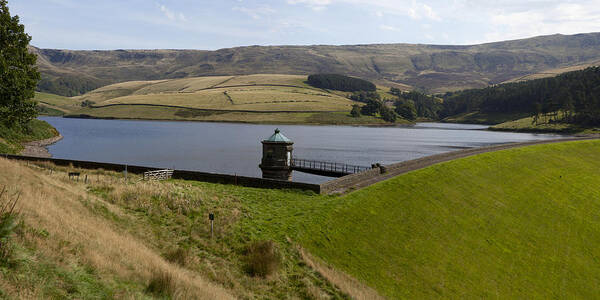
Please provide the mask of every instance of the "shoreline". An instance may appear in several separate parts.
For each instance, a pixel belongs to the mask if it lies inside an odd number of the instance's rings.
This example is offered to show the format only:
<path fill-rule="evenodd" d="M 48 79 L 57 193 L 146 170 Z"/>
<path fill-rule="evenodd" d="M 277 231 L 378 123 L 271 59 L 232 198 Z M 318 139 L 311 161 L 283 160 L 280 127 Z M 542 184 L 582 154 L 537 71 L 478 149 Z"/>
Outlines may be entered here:
<path fill-rule="evenodd" d="M 59 135 L 51 138 L 42 140 L 28 142 L 21 144 L 25 147 L 18 155 L 46 158 L 51 158 L 52 156 L 46 147 L 55 143 L 63 139 L 63 137 L 60 133 Z"/>
<path fill-rule="evenodd" d="M 411 122 L 403 123 L 399 122 L 395 123 L 391 123 L 383 121 L 380 123 L 346 123 L 310 122 L 306 123 L 298 122 L 292 122 L 262 121 L 258 122 L 235 120 L 209 120 L 187 119 L 174 119 L 152 118 L 140 118 L 132 117 L 128 118 L 118 117 L 100 117 L 92 116 L 70 115 L 57 116 L 45 115 L 40 115 L 40 117 L 49 117 L 71 119 L 94 120 L 110 120 L 133 121 L 145 121 L 168 122 L 185 122 L 224 123 L 239 124 L 262 125 L 289 125 L 312 126 L 350 126 L 354 127 L 358 126 L 371 127 L 388 127 L 411 126 L 415 125 L 417 122 Z"/>

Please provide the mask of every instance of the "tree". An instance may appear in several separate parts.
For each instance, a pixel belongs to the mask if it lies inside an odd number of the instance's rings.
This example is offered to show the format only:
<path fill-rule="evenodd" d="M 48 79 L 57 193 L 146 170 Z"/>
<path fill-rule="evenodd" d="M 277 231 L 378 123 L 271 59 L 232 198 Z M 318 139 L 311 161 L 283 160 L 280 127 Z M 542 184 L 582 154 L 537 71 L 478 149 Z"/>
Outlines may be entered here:
<path fill-rule="evenodd" d="M 397 101 L 396 104 L 395 112 L 403 118 L 407 120 L 415 120 L 417 117 L 417 112 L 413 101 L 407 100 L 402 101 Z"/>
<path fill-rule="evenodd" d="M 40 78 L 36 65 L 36 55 L 29 52 L 28 47 L 31 37 L 24 32 L 24 26 L 19 23 L 19 16 L 11 17 L 6 0 L 0 0 L 0 121 L 3 121 L 6 125 L 11 126 L 17 123 L 22 125 L 26 123 L 37 116 L 36 108 L 37 104 L 32 99 L 35 95 L 35 88 Z"/>
<path fill-rule="evenodd" d="M 380 111 L 380 107 L 383 105 L 380 101 L 372 99 L 369 99 L 366 104 L 361 109 L 361 114 L 366 115 L 371 115 L 371 116 L 375 115 Z"/>
<path fill-rule="evenodd" d="M 352 104 L 351 116 L 357 118 L 361 116 L 361 109 L 359 105 L 355 104 L 353 106 Z"/>
<path fill-rule="evenodd" d="M 384 121 L 393 123 L 396 121 L 397 117 L 393 110 L 384 105 L 383 104 L 380 108 L 380 115 Z"/>

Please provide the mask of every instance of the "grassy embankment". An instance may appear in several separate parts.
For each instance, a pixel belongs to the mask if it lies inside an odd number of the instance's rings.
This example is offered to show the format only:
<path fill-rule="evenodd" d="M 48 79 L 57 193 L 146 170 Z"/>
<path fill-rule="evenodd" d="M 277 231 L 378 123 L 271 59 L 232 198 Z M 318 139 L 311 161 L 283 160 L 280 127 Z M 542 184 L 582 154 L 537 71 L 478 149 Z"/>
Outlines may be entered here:
<path fill-rule="evenodd" d="M 42 102 L 44 107 L 51 112 L 60 111 L 68 115 L 81 115 L 100 118 L 215 121 L 223 122 L 276 123 L 307 124 L 385 124 L 383 120 L 368 116 L 353 119 L 349 113 L 354 102 L 346 98 L 347 93 L 338 92 L 313 88 L 305 83 L 306 76 L 290 75 L 263 74 L 259 75 L 202 77 L 151 81 L 138 81 L 115 84 L 103 87 L 81 96 L 70 98 L 38 94 L 38 101 Z M 94 106 L 81 107 L 84 101 Z M 159 107 L 151 105 L 164 105 Z"/>
<path fill-rule="evenodd" d="M 22 143 L 33 141 L 46 139 L 54 137 L 59 134 L 54 127 L 43 121 L 37 120 L 34 119 L 24 126 L 8 127 L 0 123 L 0 153 L 15 154 L 20 152 L 23 148 Z"/>
<path fill-rule="evenodd" d="M 0 261 L 0 286 L 7 297 L 42 298 L 102 298 L 121 297 L 148 298 L 176 297 L 208 299 L 226 298 L 230 295 L 240 298 L 288 298 L 341 299 L 349 297 L 308 265 L 319 267 L 319 263 L 303 254 L 294 239 L 302 229 L 305 220 L 334 198 L 297 191 L 265 190 L 196 182 L 173 181 L 165 182 L 141 182 L 139 177 L 130 174 L 126 183 L 121 173 L 83 170 L 79 182 L 69 180 L 66 173 L 69 169 L 46 164 L 37 165 L 8 161 L 0 159 L 0 185 L 8 187 L 11 195 L 20 191 L 21 197 L 18 205 L 22 213 L 23 224 L 19 226 L 13 239 L 14 253 L 7 262 Z M 276 241 L 278 270 L 265 278 L 250 275 L 249 245 L 262 240 Z M 348 293 L 377 296 L 373 291 L 332 270 L 323 269 L 323 273 L 344 285 L 349 286 Z M 211 238 L 208 212 L 216 214 L 214 238 Z M 85 183 L 84 175 L 90 180 Z"/>
<path fill-rule="evenodd" d="M 391 298 L 479 297 L 548 298 L 589 298 L 600 293 L 598 253 L 592 245 L 600 243 L 599 192 L 600 179 L 599 140 L 534 146 L 484 154 L 441 164 L 409 173 L 344 196 L 323 196 L 295 191 L 266 190 L 195 182 L 174 181 L 146 183 L 131 176 L 126 184 L 120 174 L 98 171 L 81 171 L 91 177 L 88 183 L 68 181 L 65 169 L 46 165 L 40 167 L 1 160 L 0 184 L 22 192 L 23 227 L 15 235 L 16 254 L 13 265 L 2 267 L 1 285 L 6 294 L 34 296 L 67 295 L 77 298 L 122 295 L 153 296 L 150 282 L 174 276 L 181 279 L 165 290 L 166 296 L 181 293 L 215 293 L 240 297 L 309 297 L 318 298 L 355 296 L 376 297 L 373 291 L 365 287 L 354 290 L 336 288 L 331 283 L 344 287 L 357 284 L 352 279 L 319 263 L 324 261 L 352 275 Z M 278 271 L 264 279 L 248 275 L 248 245 L 257 240 L 275 240 L 281 263 Z M 211 239 L 207 215 L 211 211 L 216 214 L 215 237 Z M 298 246 L 303 246 L 318 258 L 312 259 Z"/>
<path fill-rule="evenodd" d="M 592 298 L 600 292 L 600 266 L 597 262 L 600 252 L 592 246 L 600 242 L 600 142 L 596 140 L 534 146 L 485 154 L 440 164 L 404 175 L 342 197 L 334 207 L 314 221 L 301 240 L 311 252 L 374 287 L 383 294 L 393 298 L 462 298 L 466 297 L 501 298 Z"/>

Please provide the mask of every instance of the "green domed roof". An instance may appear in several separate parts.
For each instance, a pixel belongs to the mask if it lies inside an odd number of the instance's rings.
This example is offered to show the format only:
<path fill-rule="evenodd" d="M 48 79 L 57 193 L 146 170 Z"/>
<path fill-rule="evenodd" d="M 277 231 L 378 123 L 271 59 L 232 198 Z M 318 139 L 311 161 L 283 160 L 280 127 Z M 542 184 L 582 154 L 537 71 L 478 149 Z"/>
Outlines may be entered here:
<path fill-rule="evenodd" d="M 263 141 L 267 142 L 280 142 L 291 143 L 292 141 L 282 134 L 281 134 L 279 129 L 275 129 L 275 130 L 274 134 L 269 137 L 269 138 Z"/>

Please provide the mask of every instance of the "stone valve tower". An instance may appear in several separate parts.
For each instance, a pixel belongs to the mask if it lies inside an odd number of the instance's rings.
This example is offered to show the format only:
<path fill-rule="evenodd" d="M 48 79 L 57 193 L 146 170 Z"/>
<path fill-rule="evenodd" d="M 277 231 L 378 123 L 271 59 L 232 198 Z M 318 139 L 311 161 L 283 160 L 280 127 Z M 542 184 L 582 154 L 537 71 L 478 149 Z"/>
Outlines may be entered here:
<path fill-rule="evenodd" d="M 282 134 L 279 129 L 275 129 L 275 133 L 267 139 L 262 141 L 263 149 L 263 154 L 261 163 L 259 166 L 262 171 L 262 177 L 270 179 L 286 180 L 290 181 L 292 178 L 292 166 L 291 164 L 292 160 L 293 142 Z"/>

